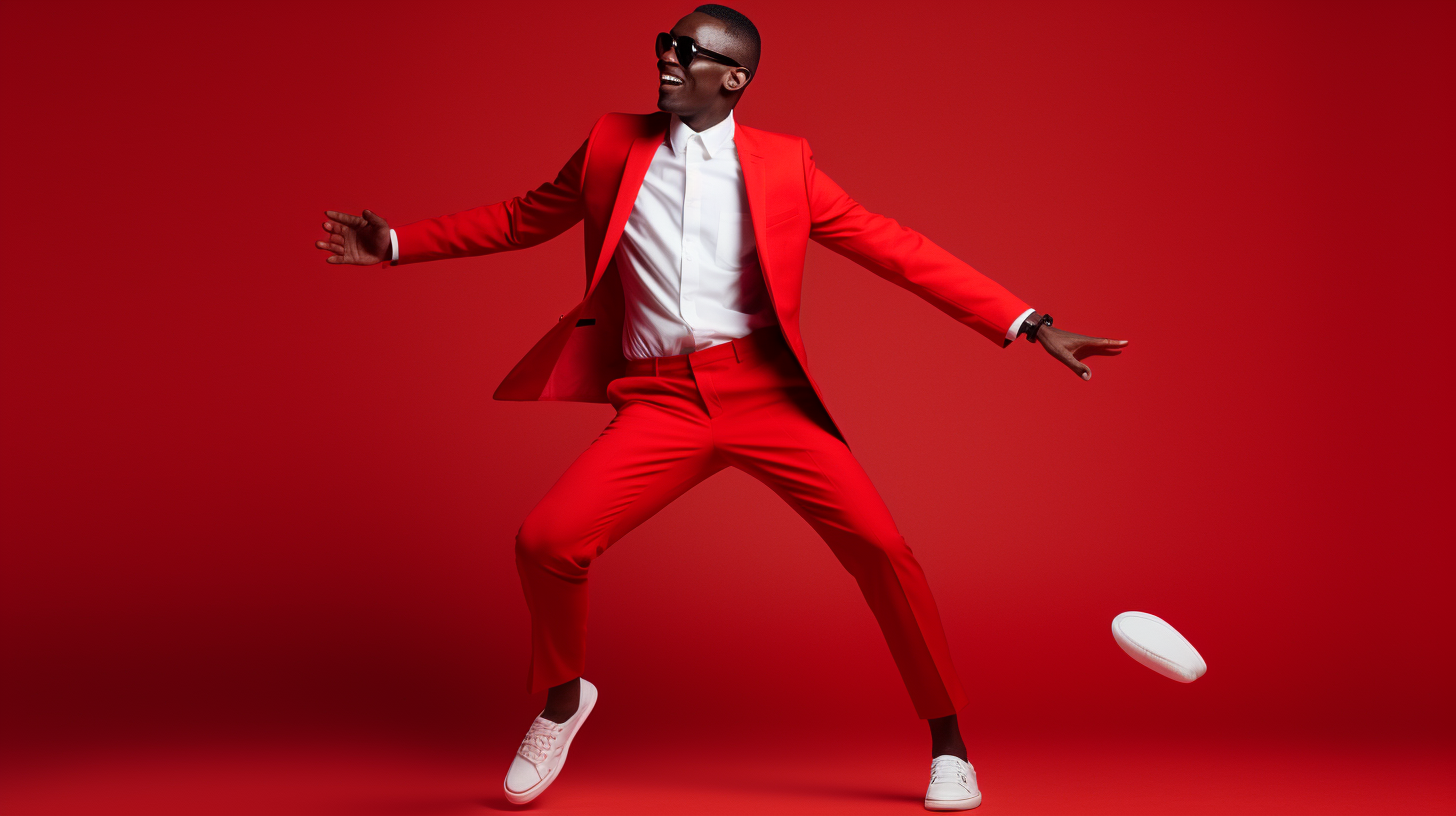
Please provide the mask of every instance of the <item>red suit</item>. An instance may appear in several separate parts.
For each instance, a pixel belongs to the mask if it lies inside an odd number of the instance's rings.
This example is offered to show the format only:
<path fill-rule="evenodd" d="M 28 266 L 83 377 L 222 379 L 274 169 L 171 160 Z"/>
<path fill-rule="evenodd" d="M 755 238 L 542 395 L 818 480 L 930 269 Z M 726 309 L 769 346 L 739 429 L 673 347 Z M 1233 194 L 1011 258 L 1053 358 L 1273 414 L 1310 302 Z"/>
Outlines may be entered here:
<path fill-rule="evenodd" d="M 810 238 L 919 296 L 1004 347 L 1009 326 L 1030 306 L 915 231 L 863 208 L 817 168 L 805 139 L 736 125 L 735 137 L 760 264 L 779 324 L 690 354 L 630 361 L 623 355 L 623 291 L 613 254 L 653 155 L 667 133 L 668 112 L 643 115 L 614 113 L 603 116 L 554 180 L 521 197 L 396 227 L 400 264 L 533 247 L 585 221 L 585 286 L 583 299 L 557 322 L 512 369 L 494 393 L 495 399 L 610 402 L 618 414 L 529 515 L 517 536 L 518 565 L 533 623 L 533 651 L 527 687 L 533 692 L 578 677 L 584 665 L 587 566 L 611 544 L 693 485 L 730 464 L 746 471 L 778 493 L 823 537 L 865 592 L 920 717 L 948 716 L 968 702 L 951 662 L 933 599 L 920 568 L 830 415 L 812 376 L 798 324 L 804 256 Z"/>

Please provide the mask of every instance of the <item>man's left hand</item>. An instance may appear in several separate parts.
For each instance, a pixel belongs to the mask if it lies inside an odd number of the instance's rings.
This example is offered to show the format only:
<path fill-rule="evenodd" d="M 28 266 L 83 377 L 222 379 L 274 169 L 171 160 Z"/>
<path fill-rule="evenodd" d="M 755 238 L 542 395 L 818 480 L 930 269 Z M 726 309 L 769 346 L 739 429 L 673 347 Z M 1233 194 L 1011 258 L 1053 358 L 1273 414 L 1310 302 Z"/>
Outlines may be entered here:
<path fill-rule="evenodd" d="M 1058 329 L 1050 325 L 1044 325 L 1036 332 L 1036 341 L 1052 356 L 1070 368 L 1085 380 L 1090 379 L 1092 369 L 1080 361 L 1087 356 L 1118 356 L 1129 341 L 1086 336 Z"/>

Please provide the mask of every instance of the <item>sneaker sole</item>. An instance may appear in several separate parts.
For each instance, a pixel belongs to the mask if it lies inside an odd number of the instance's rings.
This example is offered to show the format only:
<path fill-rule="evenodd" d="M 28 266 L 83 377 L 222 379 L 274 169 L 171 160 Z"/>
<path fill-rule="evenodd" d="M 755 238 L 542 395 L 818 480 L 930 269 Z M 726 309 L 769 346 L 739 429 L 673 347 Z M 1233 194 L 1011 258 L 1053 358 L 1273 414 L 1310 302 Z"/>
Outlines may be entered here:
<path fill-rule="evenodd" d="M 981 804 L 982 798 L 979 794 L 965 799 L 953 800 L 939 800 L 925 799 L 924 804 L 925 809 L 933 811 L 953 811 L 973 809 Z"/>
<path fill-rule="evenodd" d="M 598 696 L 594 693 L 590 700 L 583 701 L 580 716 L 564 737 L 564 742 L 560 758 L 544 779 L 525 791 L 513 791 L 503 784 L 503 790 L 507 801 L 513 804 L 524 804 L 534 799 L 550 786 L 563 767 L 568 756 L 570 746 L 576 733 L 594 708 Z"/>

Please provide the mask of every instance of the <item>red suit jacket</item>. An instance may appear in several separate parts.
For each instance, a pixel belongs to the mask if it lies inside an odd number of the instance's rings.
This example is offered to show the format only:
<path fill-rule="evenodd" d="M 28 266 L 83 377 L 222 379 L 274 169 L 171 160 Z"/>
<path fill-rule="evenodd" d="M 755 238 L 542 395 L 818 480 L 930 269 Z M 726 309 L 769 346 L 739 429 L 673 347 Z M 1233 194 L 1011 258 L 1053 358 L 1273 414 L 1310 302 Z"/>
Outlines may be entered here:
<path fill-rule="evenodd" d="M 583 299 L 551 327 L 500 383 L 493 396 L 498 400 L 607 402 L 606 385 L 626 372 L 622 344 L 624 312 L 622 288 L 614 259 L 615 249 L 656 149 L 666 136 L 671 114 L 605 114 L 554 179 L 521 197 L 395 227 L 399 264 L 487 254 L 530 247 L 551 239 L 584 220 L 585 284 Z M 823 405 L 823 396 L 810 370 L 799 327 L 802 274 L 807 242 L 811 238 L 897 285 L 911 291 L 959 321 L 1005 347 L 1009 324 L 1030 306 L 920 234 L 890 218 L 867 211 L 816 166 L 805 139 L 736 124 L 734 131 L 761 268 L 783 334 Z M 829 415 L 841 440 L 845 436 Z"/>

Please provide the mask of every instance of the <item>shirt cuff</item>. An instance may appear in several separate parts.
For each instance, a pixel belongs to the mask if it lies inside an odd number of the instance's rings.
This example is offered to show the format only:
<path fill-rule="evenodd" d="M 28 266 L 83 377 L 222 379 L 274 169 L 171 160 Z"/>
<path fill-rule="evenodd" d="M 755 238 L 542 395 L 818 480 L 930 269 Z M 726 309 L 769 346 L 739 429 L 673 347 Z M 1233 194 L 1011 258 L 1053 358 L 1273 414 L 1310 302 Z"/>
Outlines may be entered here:
<path fill-rule="evenodd" d="M 397 261 L 399 257 L 398 245 L 395 230 L 391 228 L 390 232 L 391 250 L 392 254 L 391 261 Z"/>
<path fill-rule="evenodd" d="M 1020 327 L 1027 317 L 1035 312 L 1035 308 L 1030 308 L 1025 311 L 1012 322 L 1010 327 L 1007 332 L 1006 337 L 1007 341 L 1013 341 L 1018 336 Z"/>

